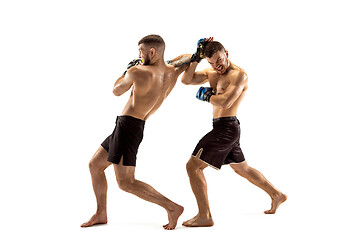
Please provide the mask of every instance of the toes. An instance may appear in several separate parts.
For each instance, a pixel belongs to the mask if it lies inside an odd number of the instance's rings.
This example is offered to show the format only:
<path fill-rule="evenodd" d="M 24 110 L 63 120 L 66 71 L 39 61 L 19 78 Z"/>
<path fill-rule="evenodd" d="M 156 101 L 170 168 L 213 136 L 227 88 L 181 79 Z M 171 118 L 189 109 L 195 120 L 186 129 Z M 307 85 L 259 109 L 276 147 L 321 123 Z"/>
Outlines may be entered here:
<path fill-rule="evenodd" d="M 275 212 L 276 211 L 268 210 L 263 212 L 266 214 L 274 214 Z"/>
<path fill-rule="evenodd" d="M 167 224 L 162 227 L 166 230 L 172 230 L 176 227 L 170 227 L 169 224 Z"/>
<path fill-rule="evenodd" d="M 186 227 L 190 227 L 195 225 L 192 223 L 183 222 L 185 223 L 181 224 Z"/>
<path fill-rule="evenodd" d="M 184 226 L 189 226 L 193 224 L 191 223 L 195 222 L 191 219 L 191 220 L 184 221 L 182 224 Z"/>
<path fill-rule="evenodd" d="M 85 222 L 87 223 L 84 223 L 80 226 L 82 227 L 86 227 L 90 226 L 89 222 Z"/>

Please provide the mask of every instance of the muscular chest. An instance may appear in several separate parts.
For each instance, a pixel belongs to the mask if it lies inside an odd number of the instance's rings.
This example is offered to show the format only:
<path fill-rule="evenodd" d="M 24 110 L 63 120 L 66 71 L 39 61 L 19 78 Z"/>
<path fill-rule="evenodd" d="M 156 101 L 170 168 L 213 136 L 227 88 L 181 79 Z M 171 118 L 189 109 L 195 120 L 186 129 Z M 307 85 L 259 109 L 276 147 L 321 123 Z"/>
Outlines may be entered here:
<path fill-rule="evenodd" d="M 217 79 L 213 79 L 210 83 L 211 87 L 214 89 L 216 94 L 220 94 L 224 93 L 227 87 L 229 86 L 230 82 L 231 81 L 224 77 L 220 77 Z"/>

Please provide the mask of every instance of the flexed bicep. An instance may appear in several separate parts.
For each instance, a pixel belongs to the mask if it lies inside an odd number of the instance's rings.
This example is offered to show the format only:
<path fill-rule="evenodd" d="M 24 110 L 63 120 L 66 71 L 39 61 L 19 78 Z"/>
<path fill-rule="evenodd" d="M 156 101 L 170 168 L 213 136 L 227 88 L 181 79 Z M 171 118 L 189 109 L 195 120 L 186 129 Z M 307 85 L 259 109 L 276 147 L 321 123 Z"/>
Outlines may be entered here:
<path fill-rule="evenodd" d="M 121 77 L 115 82 L 113 89 L 113 94 L 116 96 L 120 96 L 129 90 L 133 84 L 133 76 L 129 76 L 129 73 L 133 73 L 136 69 L 137 68 L 133 68 L 138 65 L 142 65 L 143 61 L 142 59 L 135 59 L 130 62 L 129 62 L 125 71 Z"/>
<path fill-rule="evenodd" d="M 129 90 L 133 84 L 133 77 L 129 75 L 132 75 L 128 73 L 125 73 L 127 74 L 121 76 L 115 83 L 113 89 L 113 94 L 116 96 L 120 96 Z M 129 73 L 131 70 L 130 68 L 130 70 Z"/>
<path fill-rule="evenodd" d="M 205 70 L 195 72 L 195 67 L 196 69 L 197 63 L 192 62 L 190 66 L 184 73 L 181 80 L 183 84 L 190 85 L 199 85 L 208 82 L 208 72 L 205 68 Z"/>

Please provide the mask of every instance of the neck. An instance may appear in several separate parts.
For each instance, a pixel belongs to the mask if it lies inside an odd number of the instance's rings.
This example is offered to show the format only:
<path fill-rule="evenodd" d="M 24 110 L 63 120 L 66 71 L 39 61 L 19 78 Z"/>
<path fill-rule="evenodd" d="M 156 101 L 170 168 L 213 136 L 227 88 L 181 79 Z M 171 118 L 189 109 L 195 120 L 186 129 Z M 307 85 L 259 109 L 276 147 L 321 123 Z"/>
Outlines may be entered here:
<path fill-rule="evenodd" d="M 227 60 L 227 66 L 226 70 L 223 74 L 229 73 L 228 72 L 230 69 L 232 65 L 231 61 L 228 59 Z"/>
<path fill-rule="evenodd" d="M 154 60 L 151 64 L 151 65 L 156 66 L 160 66 L 165 65 L 165 62 L 163 57 L 163 56 L 156 59 L 154 59 Z"/>
<path fill-rule="evenodd" d="M 227 68 L 229 68 L 232 64 L 230 60 L 231 59 L 227 59 L 228 61 Z"/>

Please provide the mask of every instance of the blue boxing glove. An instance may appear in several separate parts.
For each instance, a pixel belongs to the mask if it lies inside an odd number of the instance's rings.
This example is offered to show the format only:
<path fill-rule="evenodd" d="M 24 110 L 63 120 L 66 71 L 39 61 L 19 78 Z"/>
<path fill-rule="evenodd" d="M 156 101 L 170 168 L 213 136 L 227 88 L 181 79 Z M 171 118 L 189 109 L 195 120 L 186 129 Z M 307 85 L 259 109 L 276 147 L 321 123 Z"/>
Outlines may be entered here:
<path fill-rule="evenodd" d="M 209 87 L 200 87 L 196 95 L 196 98 L 200 100 L 209 102 L 210 101 L 210 97 L 215 94 L 213 93 L 212 89 L 213 91 L 213 89 Z"/>

